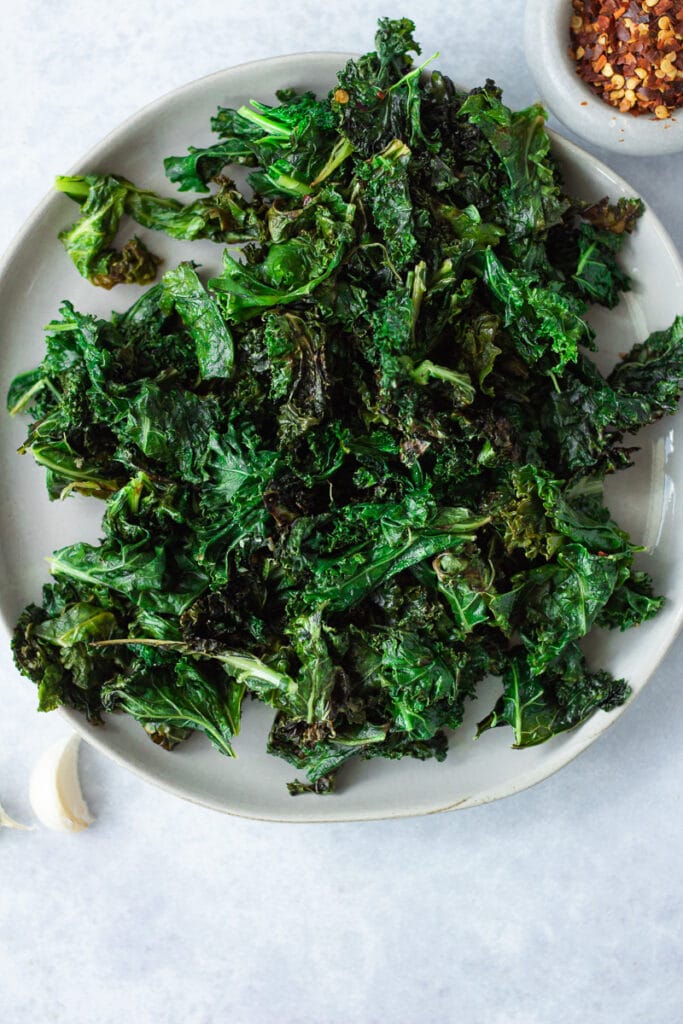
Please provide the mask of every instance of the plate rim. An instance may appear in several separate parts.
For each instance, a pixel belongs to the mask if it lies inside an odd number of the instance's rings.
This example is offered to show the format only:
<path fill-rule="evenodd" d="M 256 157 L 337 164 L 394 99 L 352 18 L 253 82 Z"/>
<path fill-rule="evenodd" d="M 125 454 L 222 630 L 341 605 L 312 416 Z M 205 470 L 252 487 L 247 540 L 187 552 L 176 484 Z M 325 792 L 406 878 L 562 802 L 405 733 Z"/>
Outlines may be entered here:
<path fill-rule="evenodd" d="M 621 708 L 592 720 L 592 728 L 586 729 L 579 745 L 548 768 L 545 764 L 533 767 L 513 782 L 502 783 L 484 793 L 462 798 L 452 803 L 427 809 L 408 806 L 405 810 L 383 812 L 369 811 L 331 817 L 316 817 L 312 803 L 311 814 L 301 816 L 297 814 L 273 816 L 249 812 L 219 803 L 210 797 L 203 798 L 110 747 L 105 739 L 100 739 L 95 729 L 74 710 L 60 707 L 59 713 L 84 740 L 115 763 L 126 768 L 147 782 L 176 797 L 220 813 L 250 820 L 287 824 L 319 824 L 390 820 L 424 816 L 477 807 L 523 792 L 549 778 L 573 761 L 610 728 L 635 704 L 636 699 L 649 683 L 681 631 L 683 624 L 683 601 L 676 613 L 667 643 L 654 654 L 651 667 L 638 692 Z M 225 75 L 243 69 L 278 67 L 297 62 L 301 65 L 312 59 L 342 62 L 357 56 L 351 53 L 336 51 L 302 51 L 243 62 L 193 79 L 162 94 L 132 113 L 105 135 L 73 164 L 66 174 L 88 173 L 81 169 L 98 160 L 100 153 L 113 143 L 121 142 L 140 120 L 199 85 L 220 82 Z M 19 228 L 0 258 L 0 281 L 22 246 L 25 238 L 37 224 L 48 207 L 59 200 L 58 192 L 50 191 L 38 203 Z M 627 181 L 600 159 L 554 130 L 546 128 L 553 144 L 583 162 L 588 159 L 595 170 L 605 173 L 615 186 L 632 195 L 639 194 Z M 668 257 L 683 282 L 683 260 L 665 227 L 650 205 L 646 204 L 651 223 L 665 246 Z M 13 626 L 0 603 L 0 621 L 9 641 L 13 631 Z"/>

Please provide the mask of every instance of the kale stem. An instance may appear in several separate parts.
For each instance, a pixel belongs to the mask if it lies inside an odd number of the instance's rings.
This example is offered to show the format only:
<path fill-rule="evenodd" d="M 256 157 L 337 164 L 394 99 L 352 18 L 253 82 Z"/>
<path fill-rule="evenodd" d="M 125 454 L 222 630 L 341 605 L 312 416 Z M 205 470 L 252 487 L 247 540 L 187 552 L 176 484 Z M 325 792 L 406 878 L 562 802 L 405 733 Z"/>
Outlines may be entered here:
<path fill-rule="evenodd" d="M 408 72 L 388 89 L 387 94 L 411 79 L 418 75 L 423 71 L 425 67 L 440 56 L 439 52 L 437 51 L 428 58 L 420 65 L 417 67 L 412 69 Z"/>
<path fill-rule="evenodd" d="M 353 152 L 354 148 L 348 139 L 342 137 L 334 146 L 327 161 L 321 170 L 315 178 L 310 184 L 311 188 L 318 185 L 332 174 Z"/>
<path fill-rule="evenodd" d="M 279 124 L 245 105 L 239 108 L 237 113 L 246 120 L 265 130 L 268 135 L 276 135 L 282 138 L 288 138 L 291 133 L 290 129 Z"/>
<path fill-rule="evenodd" d="M 46 378 L 41 378 L 28 389 L 8 411 L 10 416 L 13 416 L 24 409 L 29 404 L 33 397 L 49 383 Z"/>

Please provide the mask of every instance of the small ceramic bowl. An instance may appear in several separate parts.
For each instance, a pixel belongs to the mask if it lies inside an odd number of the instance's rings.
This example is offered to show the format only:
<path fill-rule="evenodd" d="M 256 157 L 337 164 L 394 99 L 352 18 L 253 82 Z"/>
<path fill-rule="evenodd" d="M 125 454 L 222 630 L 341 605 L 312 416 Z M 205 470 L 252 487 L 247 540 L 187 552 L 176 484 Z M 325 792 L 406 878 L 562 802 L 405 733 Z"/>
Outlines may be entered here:
<path fill-rule="evenodd" d="M 575 61 L 569 56 L 570 38 L 570 19 L 573 13 L 571 0 L 527 0 L 525 20 L 525 46 L 527 61 L 538 88 L 540 97 L 549 110 L 572 131 L 585 140 L 613 151 L 633 155 L 648 156 L 673 153 L 683 150 L 683 108 L 665 120 L 660 120 L 649 114 L 635 115 L 621 112 L 607 103 L 577 75 Z"/>

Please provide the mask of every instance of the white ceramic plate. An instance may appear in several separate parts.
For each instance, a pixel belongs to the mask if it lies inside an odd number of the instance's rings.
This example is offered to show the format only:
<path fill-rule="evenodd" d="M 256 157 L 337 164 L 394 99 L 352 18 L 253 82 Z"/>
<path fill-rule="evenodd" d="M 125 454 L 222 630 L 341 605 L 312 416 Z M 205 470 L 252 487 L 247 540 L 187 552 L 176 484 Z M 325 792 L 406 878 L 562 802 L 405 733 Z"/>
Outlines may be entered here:
<path fill-rule="evenodd" d="M 222 811 L 258 818 L 295 821 L 352 820 L 414 815 L 474 805 L 512 794 L 546 778 L 588 746 L 619 715 L 599 713 L 577 730 L 528 751 L 512 751 L 510 730 L 495 730 L 473 743 L 474 726 L 498 696 L 499 685 L 490 680 L 452 741 L 447 762 L 358 762 L 345 767 L 335 796 L 290 798 L 284 784 L 296 774 L 286 763 L 264 753 L 271 712 L 255 702 L 246 705 L 243 730 L 236 742 L 237 760 L 224 758 L 199 736 L 170 754 L 151 743 L 138 724 L 124 716 L 108 716 L 105 727 L 92 728 L 77 713 L 65 712 L 72 725 L 104 753 L 173 793 Z M 608 500 L 618 520 L 651 552 L 645 563 L 668 600 L 664 611 L 651 623 L 625 633 L 594 635 L 589 652 L 596 663 L 628 678 L 635 692 L 640 691 L 674 638 L 683 616 L 683 531 L 674 500 L 676 486 L 683 482 L 683 451 L 680 416 L 643 431 L 636 467 L 610 480 Z M 271 101 L 276 88 L 286 86 L 326 93 L 346 55 L 307 53 L 239 66 L 192 83 L 155 102 L 116 130 L 80 162 L 74 172 L 112 171 L 172 195 L 173 189 L 163 176 L 162 158 L 211 141 L 209 119 L 218 104 L 238 106 L 253 97 Z M 58 231 L 73 220 L 76 207 L 62 195 L 50 194 L 23 228 L 0 269 L 0 377 L 4 389 L 15 374 L 35 365 L 43 355 L 43 326 L 55 315 L 60 299 L 69 297 L 79 309 L 103 315 L 128 307 L 140 289 L 120 286 L 110 293 L 95 289 L 77 275 L 57 239 Z M 80 539 L 97 540 L 102 507 L 97 501 L 80 497 L 49 504 L 40 468 L 13 453 L 24 438 L 25 422 L 0 415 L 0 473 L 4 495 L 0 508 L 0 608 L 9 627 L 27 601 L 38 600 L 46 576 L 45 557 L 56 548 Z M 623 261 L 636 286 L 614 313 L 599 312 L 592 318 L 600 336 L 605 364 L 653 330 L 666 327 L 683 308 L 683 268 L 660 222 L 648 211 L 624 250 Z M 571 191 L 588 199 L 633 194 L 626 183 L 589 155 L 557 136 L 553 143 Z M 210 243 L 182 243 L 154 234 L 148 241 L 170 266 L 187 257 L 201 261 L 207 273 L 218 269 L 221 248 Z M 17 675 L 17 685 L 31 686 Z"/>

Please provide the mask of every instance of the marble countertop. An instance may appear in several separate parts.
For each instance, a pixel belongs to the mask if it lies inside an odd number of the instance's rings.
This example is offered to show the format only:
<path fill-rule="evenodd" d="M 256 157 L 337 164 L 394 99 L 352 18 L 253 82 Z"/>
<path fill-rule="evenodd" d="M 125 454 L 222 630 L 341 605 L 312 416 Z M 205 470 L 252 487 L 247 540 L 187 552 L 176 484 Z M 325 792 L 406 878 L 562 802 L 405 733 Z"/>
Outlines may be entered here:
<path fill-rule="evenodd" d="M 646 691 L 602 739 L 562 772 L 512 799 L 469 811 L 409 820 L 344 825 L 282 826 L 230 818 L 175 800 L 86 747 L 82 750 L 86 795 L 98 822 L 82 835 L 0 831 L 0 1013 L 5 1024 L 119 1024 L 212 1024 L 223 1019 L 242 1024 L 412 1024 L 435 1021 L 498 1024 L 678 1024 L 683 1018 L 682 932 L 683 840 L 683 716 L 677 712 L 683 637 L 672 648 Z M 0 251 L 50 186 L 52 178 L 136 109 L 182 82 L 236 63 L 294 50 L 367 50 L 377 16 L 411 14 L 408 4 L 352 0 L 337 8 L 305 0 L 285 7 L 266 0 L 245 4 L 148 0 L 144 3 L 27 0 L 4 11 L 0 55 L 2 117 Z M 522 50 L 523 0 L 454 0 L 450 5 L 424 0 L 413 8 L 425 53 L 441 50 L 440 65 L 459 81 L 474 83 L 493 73 L 513 107 L 536 98 Z M 58 715 L 36 716 L 33 689 L 11 667 L 3 638 L 0 682 L 3 738 L 0 744 L 0 799 L 15 816 L 30 821 L 26 782 L 35 759 L 50 742 L 68 731 Z M 640 190 L 683 249 L 683 157 L 632 158 L 595 151 Z"/>

